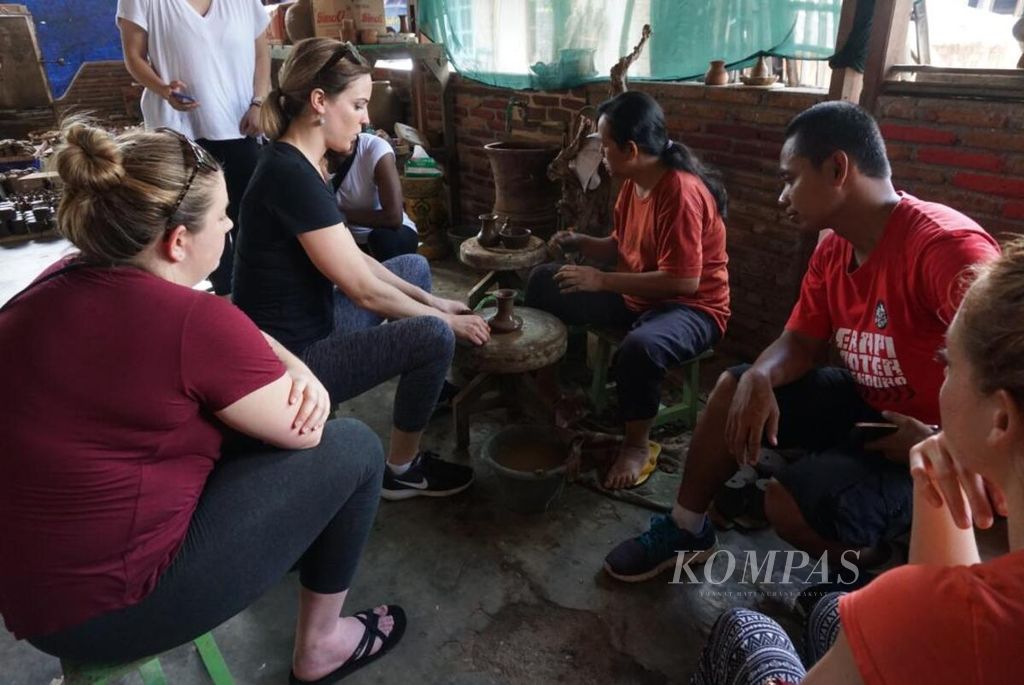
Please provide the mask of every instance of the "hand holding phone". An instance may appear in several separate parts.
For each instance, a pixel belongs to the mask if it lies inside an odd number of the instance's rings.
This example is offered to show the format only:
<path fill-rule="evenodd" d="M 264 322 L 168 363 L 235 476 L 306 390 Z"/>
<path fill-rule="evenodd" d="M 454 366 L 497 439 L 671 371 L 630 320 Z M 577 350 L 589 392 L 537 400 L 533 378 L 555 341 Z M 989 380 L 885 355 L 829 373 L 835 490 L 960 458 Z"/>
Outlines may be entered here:
<path fill-rule="evenodd" d="M 192 96 L 186 93 L 174 91 L 172 91 L 171 96 L 180 102 L 188 104 L 196 102 L 196 99 Z"/>
<path fill-rule="evenodd" d="M 850 432 L 850 441 L 856 445 L 862 445 L 885 437 L 896 433 L 899 428 L 896 424 L 885 422 L 856 422 Z"/>

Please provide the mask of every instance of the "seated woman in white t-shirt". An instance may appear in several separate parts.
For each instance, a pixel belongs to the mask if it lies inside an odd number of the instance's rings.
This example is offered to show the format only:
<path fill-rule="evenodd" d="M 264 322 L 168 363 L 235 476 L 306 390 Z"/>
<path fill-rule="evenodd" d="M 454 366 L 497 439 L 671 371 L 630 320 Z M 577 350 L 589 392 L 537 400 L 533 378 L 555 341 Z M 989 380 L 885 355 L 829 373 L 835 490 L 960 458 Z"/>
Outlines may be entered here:
<path fill-rule="evenodd" d="M 332 184 L 339 207 L 345 217 L 345 222 L 357 244 L 363 246 L 380 262 L 400 255 L 415 253 L 419 242 L 415 224 L 404 212 L 401 185 L 393 150 L 389 142 L 373 134 L 360 133 L 352 156 L 334 159 L 335 171 Z"/>

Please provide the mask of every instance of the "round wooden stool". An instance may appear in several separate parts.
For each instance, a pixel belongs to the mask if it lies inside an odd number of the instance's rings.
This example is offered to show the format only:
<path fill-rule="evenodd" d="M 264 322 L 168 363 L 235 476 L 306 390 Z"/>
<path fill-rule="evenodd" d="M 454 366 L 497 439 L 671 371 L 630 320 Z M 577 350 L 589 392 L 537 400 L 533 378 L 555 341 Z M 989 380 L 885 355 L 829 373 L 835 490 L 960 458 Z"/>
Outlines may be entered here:
<path fill-rule="evenodd" d="M 477 371 L 476 375 L 452 401 L 453 418 L 458 448 L 463 449 L 469 445 L 469 418 L 472 413 L 500 407 L 511 408 L 522 406 L 526 393 L 537 394 L 531 379 L 523 374 L 554 364 L 564 356 L 567 346 L 567 328 L 557 317 L 537 309 L 516 306 L 514 314 L 522 318 L 523 324 L 519 331 L 503 334 L 492 334 L 489 342 L 479 347 L 457 347 L 456 357 L 459 362 Z M 494 307 L 484 307 L 478 312 L 487 320 L 497 311 Z M 494 391 L 490 397 L 483 396 L 490 391 Z"/>
<path fill-rule="evenodd" d="M 513 250 L 505 248 L 499 245 L 492 248 L 487 248 L 480 245 L 476 237 L 465 240 L 460 247 L 459 258 L 461 262 L 475 269 L 488 272 L 470 291 L 467 297 L 467 304 L 474 309 L 493 286 L 517 288 L 521 288 L 522 284 L 516 273 L 517 270 L 528 269 L 547 261 L 548 257 L 545 241 L 536 236 L 531 236 L 529 242 L 525 248 Z"/>

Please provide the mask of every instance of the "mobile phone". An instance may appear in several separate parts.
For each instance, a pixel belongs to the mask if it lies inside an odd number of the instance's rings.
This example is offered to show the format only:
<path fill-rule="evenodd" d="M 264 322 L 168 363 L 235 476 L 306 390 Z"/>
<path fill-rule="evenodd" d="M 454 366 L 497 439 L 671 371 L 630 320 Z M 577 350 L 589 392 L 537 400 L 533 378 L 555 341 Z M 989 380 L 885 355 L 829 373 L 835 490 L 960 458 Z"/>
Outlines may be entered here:
<path fill-rule="evenodd" d="M 171 96 L 181 102 L 186 103 L 193 103 L 197 100 L 194 97 L 186 93 L 174 91 L 172 91 Z"/>
<path fill-rule="evenodd" d="M 895 433 L 898 429 L 897 425 L 885 422 L 856 422 L 850 432 L 850 438 L 851 442 L 858 445 L 862 445 Z"/>

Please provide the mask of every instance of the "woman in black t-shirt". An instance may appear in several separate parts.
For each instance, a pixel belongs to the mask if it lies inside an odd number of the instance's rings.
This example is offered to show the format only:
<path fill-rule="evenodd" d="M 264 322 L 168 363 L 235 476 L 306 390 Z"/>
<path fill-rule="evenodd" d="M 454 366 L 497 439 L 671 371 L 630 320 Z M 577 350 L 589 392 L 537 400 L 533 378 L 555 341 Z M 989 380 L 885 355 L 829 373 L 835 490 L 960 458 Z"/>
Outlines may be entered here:
<path fill-rule="evenodd" d="M 334 403 L 349 399 L 397 375 L 400 379 L 394 402 L 392 435 L 382 494 L 386 499 L 451 495 L 468 488 L 474 476 L 470 468 L 444 461 L 420 449 L 420 438 L 439 396 L 454 353 L 455 338 L 482 345 L 490 337 L 486 323 L 462 303 L 432 296 L 428 263 L 419 255 L 403 255 L 380 263 L 360 250 L 344 223 L 331 189 L 318 169 L 327 150 L 348 154 L 365 123 L 371 91 L 370 69 L 352 47 L 331 39 L 308 39 L 296 45 L 280 71 L 279 84 L 261 108 L 263 129 L 273 141 L 264 152 L 242 202 L 235 271 L 234 301 L 263 328 L 305 361 L 327 388 Z"/>

